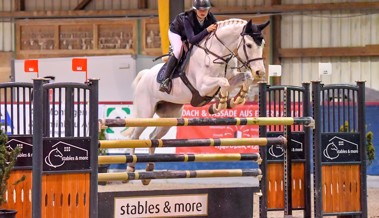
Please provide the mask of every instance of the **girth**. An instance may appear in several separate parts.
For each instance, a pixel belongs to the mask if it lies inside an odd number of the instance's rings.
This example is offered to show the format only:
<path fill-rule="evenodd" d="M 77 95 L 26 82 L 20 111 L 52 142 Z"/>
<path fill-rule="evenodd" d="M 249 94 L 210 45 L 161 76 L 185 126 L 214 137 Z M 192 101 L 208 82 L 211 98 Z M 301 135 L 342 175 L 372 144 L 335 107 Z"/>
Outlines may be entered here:
<path fill-rule="evenodd" d="M 192 94 L 192 98 L 190 104 L 194 107 L 200 107 L 205 105 L 211 101 L 218 93 L 220 89 L 220 86 L 214 95 L 212 96 L 202 96 L 200 95 L 198 90 L 196 90 L 190 82 L 187 77 L 183 71 L 181 71 L 181 72 L 179 75 L 185 85 L 188 87 Z"/>

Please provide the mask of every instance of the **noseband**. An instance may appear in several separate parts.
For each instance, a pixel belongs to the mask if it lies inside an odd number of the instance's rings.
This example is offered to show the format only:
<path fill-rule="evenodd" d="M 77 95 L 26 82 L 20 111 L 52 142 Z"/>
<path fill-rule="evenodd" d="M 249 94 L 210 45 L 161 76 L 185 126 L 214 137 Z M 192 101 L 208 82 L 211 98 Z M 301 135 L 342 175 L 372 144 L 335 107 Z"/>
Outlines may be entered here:
<path fill-rule="evenodd" d="M 233 55 L 242 63 L 242 66 L 237 68 L 245 67 L 247 69 L 251 70 L 250 66 L 248 65 L 252 62 L 256 61 L 263 60 L 263 57 L 257 58 L 249 59 L 246 49 L 246 43 L 245 36 L 250 34 L 248 34 L 244 33 L 244 30 L 243 30 L 240 35 L 242 36 L 242 38 L 236 50 L 237 50 L 237 52 L 241 45 L 243 46 L 243 50 L 245 55 L 246 61 L 244 61 L 239 57 L 238 53 Z M 245 30 L 245 27 L 244 28 Z"/>

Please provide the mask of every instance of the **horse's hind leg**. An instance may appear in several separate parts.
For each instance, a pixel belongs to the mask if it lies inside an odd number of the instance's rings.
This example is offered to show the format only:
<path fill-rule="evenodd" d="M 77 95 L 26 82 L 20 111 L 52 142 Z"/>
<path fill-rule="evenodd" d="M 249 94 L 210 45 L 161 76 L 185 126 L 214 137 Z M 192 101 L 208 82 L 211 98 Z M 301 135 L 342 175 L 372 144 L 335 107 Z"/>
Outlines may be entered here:
<path fill-rule="evenodd" d="M 161 118 L 170 118 L 181 117 L 182 113 L 183 105 L 174 104 L 170 103 L 165 103 L 163 104 L 158 105 L 156 114 L 157 113 Z M 151 133 L 149 138 L 152 139 L 160 139 L 165 136 L 170 129 L 172 127 L 156 127 L 152 133 Z M 146 167 L 146 171 L 153 171 L 155 167 L 155 163 L 149 162 Z M 147 185 L 149 184 L 151 180 L 145 179 L 147 180 L 142 180 L 143 185 Z M 149 153 L 150 155 L 154 154 L 155 150 L 154 146 L 153 148 L 149 148 Z"/>
<path fill-rule="evenodd" d="M 169 130 L 172 127 L 156 127 L 152 133 L 151 133 L 149 138 L 152 139 L 159 139 L 163 137 Z M 154 171 L 155 167 L 155 163 L 151 162 L 147 163 L 145 170 L 148 171 Z M 142 179 L 142 184 L 145 185 L 149 185 L 149 184 L 151 180 L 149 179 L 144 179 L 143 181 Z M 155 148 L 153 147 L 151 148 L 149 148 L 149 154 L 152 155 L 155 153 Z"/>
<path fill-rule="evenodd" d="M 147 127 L 134 127 L 133 132 L 131 134 L 130 139 L 139 139 L 139 137 L 146 128 Z M 126 171 L 129 172 L 135 172 L 135 167 L 136 163 L 132 162 L 133 163 L 128 163 L 127 166 Z M 135 155 L 135 148 L 131 148 L 130 151 L 130 155 Z M 121 182 L 126 183 L 129 181 L 127 180 Z"/>

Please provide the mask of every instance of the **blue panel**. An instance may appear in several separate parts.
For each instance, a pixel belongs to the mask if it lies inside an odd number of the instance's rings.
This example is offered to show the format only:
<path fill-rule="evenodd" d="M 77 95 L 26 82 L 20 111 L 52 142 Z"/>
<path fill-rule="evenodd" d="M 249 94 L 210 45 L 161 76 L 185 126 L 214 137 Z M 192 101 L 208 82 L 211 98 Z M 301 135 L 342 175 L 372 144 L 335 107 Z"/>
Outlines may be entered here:
<path fill-rule="evenodd" d="M 366 107 L 366 118 L 367 132 L 372 130 L 373 134 L 373 142 L 375 149 L 376 154 L 375 159 L 371 165 L 367 167 L 367 174 L 370 175 L 379 175 L 379 104 L 377 105 L 370 105 Z"/>

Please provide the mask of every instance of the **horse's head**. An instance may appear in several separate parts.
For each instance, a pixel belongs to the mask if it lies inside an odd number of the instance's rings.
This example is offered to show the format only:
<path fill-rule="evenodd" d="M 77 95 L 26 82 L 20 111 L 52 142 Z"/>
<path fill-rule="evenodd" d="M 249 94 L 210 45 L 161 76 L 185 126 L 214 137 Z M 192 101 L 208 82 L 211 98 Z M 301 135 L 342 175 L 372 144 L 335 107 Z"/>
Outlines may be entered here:
<path fill-rule="evenodd" d="M 252 23 L 251 19 L 244 27 L 240 37 L 240 43 L 237 49 L 237 57 L 243 64 L 248 70 L 250 70 L 255 80 L 265 80 L 265 68 L 262 56 L 263 54 L 263 48 L 265 43 L 262 32 L 265 27 L 267 27 L 270 22 L 270 20 L 262 24 L 257 25 Z"/>

